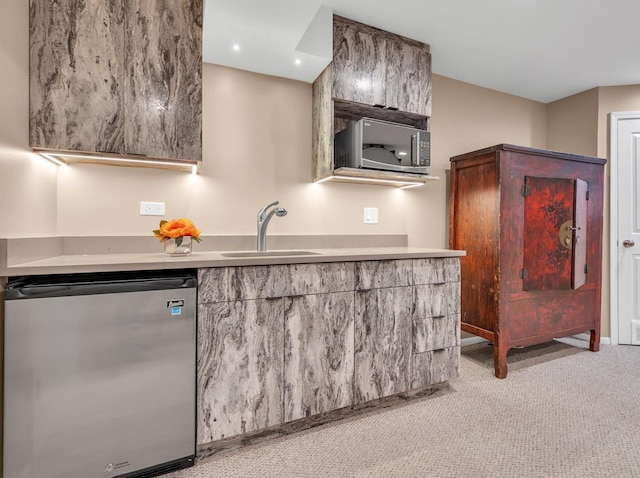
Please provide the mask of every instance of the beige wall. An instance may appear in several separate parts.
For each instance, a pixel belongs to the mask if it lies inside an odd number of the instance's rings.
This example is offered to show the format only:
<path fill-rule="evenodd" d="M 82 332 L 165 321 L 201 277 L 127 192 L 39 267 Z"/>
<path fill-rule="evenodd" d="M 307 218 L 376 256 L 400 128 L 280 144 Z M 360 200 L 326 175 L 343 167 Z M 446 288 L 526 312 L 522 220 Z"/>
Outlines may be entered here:
<path fill-rule="evenodd" d="M 546 147 L 546 108 L 544 104 L 440 76 L 434 74 L 432 90 L 433 99 L 432 124 L 432 155 L 438 165 L 449 167 L 449 157 L 502 143 L 507 143 L 542 148 Z"/>
<path fill-rule="evenodd" d="M 597 153 L 599 157 L 609 158 L 609 120 L 608 115 L 613 112 L 636 111 L 640 111 L 640 85 L 630 85 L 632 86 L 598 87 L 599 93 L 599 99 L 597 119 L 598 121 L 598 148 Z"/>
<path fill-rule="evenodd" d="M 28 150 L 28 17 L 29 3 L 21 0 L 3 0 L 0 18 L 0 63 L 2 70 L 0 77 L 0 236 L 50 235 L 56 233 L 57 208 L 56 203 L 56 180 L 57 168 L 52 164 L 48 164 Z"/>
<path fill-rule="evenodd" d="M 598 140 L 598 89 L 596 88 L 547 104 L 547 149 L 585 155 L 594 156 L 598 154 L 597 144 Z"/>

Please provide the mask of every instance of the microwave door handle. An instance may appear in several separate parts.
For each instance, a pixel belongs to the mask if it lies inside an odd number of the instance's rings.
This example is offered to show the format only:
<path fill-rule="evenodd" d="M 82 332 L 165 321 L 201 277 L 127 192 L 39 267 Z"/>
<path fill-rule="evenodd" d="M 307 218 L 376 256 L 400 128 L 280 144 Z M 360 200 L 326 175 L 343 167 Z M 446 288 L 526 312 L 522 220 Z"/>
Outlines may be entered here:
<path fill-rule="evenodd" d="M 414 166 L 419 166 L 418 147 L 418 135 L 416 134 L 412 134 L 411 137 L 411 165 Z"/>

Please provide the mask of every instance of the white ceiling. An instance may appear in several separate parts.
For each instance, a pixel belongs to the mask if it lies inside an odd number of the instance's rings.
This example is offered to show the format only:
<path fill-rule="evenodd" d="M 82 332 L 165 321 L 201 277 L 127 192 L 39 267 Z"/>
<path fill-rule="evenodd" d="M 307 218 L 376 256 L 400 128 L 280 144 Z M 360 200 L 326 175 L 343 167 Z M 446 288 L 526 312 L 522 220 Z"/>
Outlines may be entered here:
<path fill-rule="evenodd" d="M 430 44 L 433 73 L 545 103 L 599 86 L 640 84 L 640 0 L 205 0 L 203 61 L 267 74 L 312 82 L 331 60 L 331 17 L 332 13 Z M 240 46 L 239 52 L 232 49 L 235 42 Z"/>

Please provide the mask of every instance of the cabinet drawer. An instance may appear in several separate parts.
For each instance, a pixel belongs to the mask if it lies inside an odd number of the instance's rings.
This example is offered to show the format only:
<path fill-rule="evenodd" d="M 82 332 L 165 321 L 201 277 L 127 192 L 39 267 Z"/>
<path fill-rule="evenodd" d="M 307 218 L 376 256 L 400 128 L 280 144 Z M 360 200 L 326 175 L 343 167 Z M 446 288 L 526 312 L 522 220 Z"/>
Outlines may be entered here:
<path fill-rule="evenodd" d="M 305 295 L 327 293 L 353 291 L 355 280 L 355 266 L 353 262 L 338 262 L 334 263 L 298 264 L 289 264 L 287 271 L 287 281 L 290 286 L 290 293 L 286 295 Z"/>
<path fill-rule="evenodd" d="M 200 269 L 198 273 L 199 303 L 225 302 L 239 300 L 247 300 L 280 297 L 287 295 L 292 295 L 291 283 L 288 278 L 288 265 L 271 265 L 269 266 L 227 267 L 218 268 Z"/>
<path fill-rule="evenodd" d="M 433 258 L 429 259 L 413 259 L 413 281 L 414 285 L 453 282 L 460 282 L 460 262 L 459 258 Z"/>
<path fill-rule="evenodd" d="M 354 264 L 346 261 L 336 263 L 302 264 L 212 268 L 198 270 L 199 303 L 206 303 L 258 299 L 287 296 L 350 291 L 354 291 Z"/>
<path fill-rule="evenodd" d="M 355 286 L 356 290 L 362 290 L 392 287 L 401 287 L 411 285 L 412 273 L 412 260 L 386 260 L 384 261 L 364 261 L 355 263 Z"/>
<path fill-rule="evenodd" d="M 430 317 L 440 317 L 460 313 L 460 282 L 452 282 L 450 283 L 418 285 L 414 287 L 415 293 L 415 305 L 413 315 L 414 319 L 418 319 Z"/>
<path fill-rule="evenodd" d="M 421 353 L 460 345 L 460 314 L 446 316 L 422 318 L 413 320 L 413 353 Z"/>
<path fill-rule="evenodd" d="M 451 347 L 412 355 L 412 362 L 411 385 L 413 389 L 450 380 L 459 376 L 460 346 Z"/>

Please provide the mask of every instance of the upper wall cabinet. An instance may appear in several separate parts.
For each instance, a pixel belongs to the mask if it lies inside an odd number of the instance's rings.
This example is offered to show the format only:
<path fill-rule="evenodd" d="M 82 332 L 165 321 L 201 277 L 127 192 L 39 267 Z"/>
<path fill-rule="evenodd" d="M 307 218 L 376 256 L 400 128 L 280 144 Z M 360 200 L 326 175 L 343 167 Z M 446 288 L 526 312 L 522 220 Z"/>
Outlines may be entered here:
<path fill-rule="evenodd" d="M 334 16 L 333 89 L 333 98 L 427 116 L 431 115 L 431 58 L 429 45 L 380 30 L 340 17 Z"/>
<path fill-rule="evenodd" d="M 30 145 L 35 149 L 44 149 L 85 152 L 160 159 L 201 160 L 202 78 L 202 0 L 116 0 L 89 0 L 82 2 L 71 0 L 30 0 Z"/>

